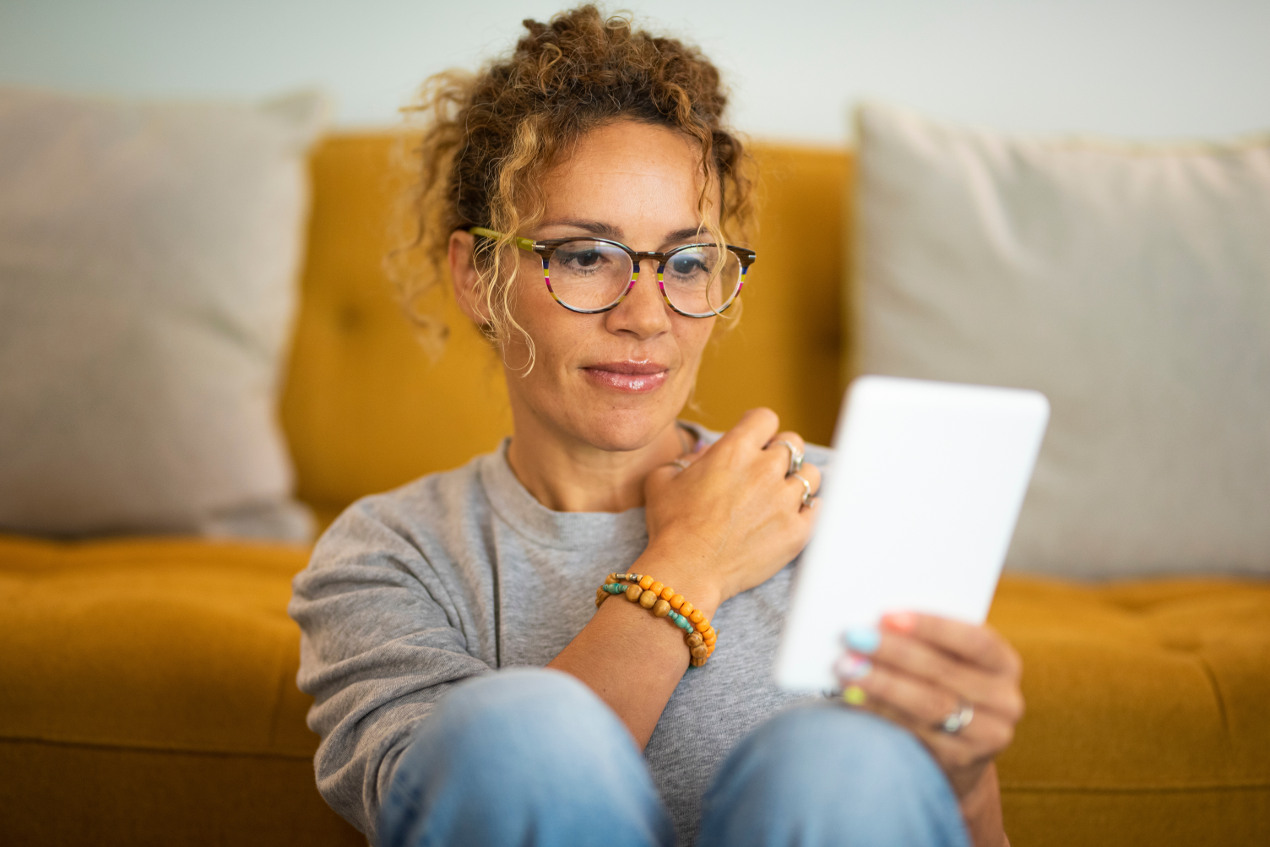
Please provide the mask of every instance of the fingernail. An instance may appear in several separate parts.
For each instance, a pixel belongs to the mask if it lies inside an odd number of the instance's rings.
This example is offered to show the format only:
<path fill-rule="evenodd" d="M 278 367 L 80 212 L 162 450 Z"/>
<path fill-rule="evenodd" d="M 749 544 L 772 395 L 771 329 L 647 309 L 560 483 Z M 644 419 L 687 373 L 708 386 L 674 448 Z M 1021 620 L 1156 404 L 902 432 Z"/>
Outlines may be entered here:
<path fill-rule="evenodd" d="M 885 615 L 883 619 L 886 624 L 891 628 L 898 631 L 908 633 L 913 631 L 916 627 L 916 617 L 912 613 L 906 612 L 899 612 Z"/>
<path fill-rule="evenodd" d="M 871 654 L 877 650 L 880 642 L 880 635 L 876 628 L 870 627 L 854 627 L 847 630 L 843 637 L 847 647 L 859 653 L 866 654 Z"/>
<path fill-rule="evenodd" d="M 872 663 L 867 659 L 861 656 L 853 654 L 844 654 L 835 664 L 835 671 L 840 679 L 850 681 L 859 680 L 872 671 Z"/>
<path fill-rule="evenodd" d="M 853 706 L 859 706 L 863 705 L 866 699 L 866 693 L 858 686 L 853 685 L 846 688 L 843 693 L 843 699 L 846 704 Z"/>

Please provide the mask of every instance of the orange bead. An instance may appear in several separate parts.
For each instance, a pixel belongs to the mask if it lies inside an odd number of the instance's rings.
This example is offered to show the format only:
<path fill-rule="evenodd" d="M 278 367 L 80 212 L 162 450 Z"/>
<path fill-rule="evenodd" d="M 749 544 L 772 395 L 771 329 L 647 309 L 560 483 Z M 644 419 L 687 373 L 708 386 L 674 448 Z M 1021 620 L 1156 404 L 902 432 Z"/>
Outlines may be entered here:
<path fill-rule="evenodd" d="M 638 582 L 639 585 L 642 589 L 649 590 L 653 583 L 653 577 L 644 574 Z"/>
<path fill-rule="evenodd" d="M 703 635 L 705 643 L 712 645 L 717 642 L 717 636 L 714 632 L 710 631 Z"/>
<path fill-rule="evenodd" d="M 672 608 L 676 611 L 681 611 L 681 608 L 685 602 L 685 598 L 680 594 L 674 594 L 669 601 Z"/>
<path fill-rule="evenodd" d="M 704 633 L 709 630 L 710 626 L 709 622 L 703 618 L 700 620 L 694 622 L 694 629 L 699 632 Z"/>
<path fill-rule="evenodd" d="M 678 610 L 683 617 L 690 617 L 695 608 L 691 603 L 685 601 Z"/>
<path fill-rule="evenodd" d="M 671 600 L 675 594 L 674 590 L 670 586 L 665 586 L 660 593 L 661 598 L 667 601 Z"/>
<path fill-rule="evenodd" d="M 693 611 L 687 615 L 689 621 L 696 624 L 706 619 L 704 615 L 699 609 Z"/>
<path fill-rule="evenodd" d="M 654 581 L 648 590 L 651 590 L 655 595 L 660 595 L 665 586 L 664 587 L 664 583 L 658 581 Z"/>
<path fill-rule="evenodd" d="M 652 613 L 658 617 L 666 617 L 670 610 L 670 605 L 668 601 L 664 599 L 658 599 L 652 607 Z"/>
<path fill-rule="evenodd" d="M 627 599 L 633 602 L 637 602 L 642 594 L 642 589 L 637 584 L 633 584 L 628 586 L 625 592 Z"/>

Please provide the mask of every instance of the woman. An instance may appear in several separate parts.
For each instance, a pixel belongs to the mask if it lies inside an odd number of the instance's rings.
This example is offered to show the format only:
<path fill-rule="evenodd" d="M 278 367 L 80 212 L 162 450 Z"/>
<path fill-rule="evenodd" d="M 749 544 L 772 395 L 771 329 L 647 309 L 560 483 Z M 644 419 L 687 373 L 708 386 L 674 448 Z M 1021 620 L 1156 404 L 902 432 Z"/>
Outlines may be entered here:
<path fill-rule="evenodd" d="M 586 6 L 542 24 L 531 21 L 514 52 L 475 77 L 442 76 L 428 95 L 435 111 L 422 148 L 421 247 L 447 269 L 463 313 L 484 329 L 503 357 L 514 431 L 500 451 L 354 505 L 328 530 L 296 583 L 291 612 L 304 630 L 300 685 L 315 698 L 309 724 L 323 737 L 316 761 L 319 787 L 333 807 L 383 844 L 924 844 L 1005 843 L 993 759 L 1008 744 L 1021 709 L 1015 653 L 990 630 L 919 615 L 894 614 L 876 632 L 852 633 L 838 668 L 848 702 L 798 698 L 773 688 L 771 667 L 796 559 L 810 536 L 825 450 L 808 446 L 769 410 L 752 410 L 722 436 L 679 422 L 711 331 L 734 305 L 753 254 L 724 238 L 742 232 L 751 199 L 741 143 L 720 123 L 724 100 L 716 70 L 699 53 L 672 39 L 654 38 Z"/>

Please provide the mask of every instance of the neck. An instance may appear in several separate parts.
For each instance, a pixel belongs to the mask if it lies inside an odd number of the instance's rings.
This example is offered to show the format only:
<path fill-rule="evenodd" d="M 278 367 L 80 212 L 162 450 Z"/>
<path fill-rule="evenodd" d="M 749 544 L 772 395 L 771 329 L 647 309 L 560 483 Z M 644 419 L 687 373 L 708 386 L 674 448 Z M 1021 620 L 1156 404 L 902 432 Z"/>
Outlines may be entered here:
<path fill-rule="evenodd" d="M 601 449 L 589 444 L 548 439 L 525 438 L 518 431 L 508 447 L 508 461 L 517 478 L 536 499 L 550 510 L 566 512 L 618 512 L 642 506 L 644 502 L 644 480 L 652 470 L 692 450 L 695 445 L 695 436 L 677 424 L 671 424 L 646 445 L 632 450 L 617 451 Z"/>

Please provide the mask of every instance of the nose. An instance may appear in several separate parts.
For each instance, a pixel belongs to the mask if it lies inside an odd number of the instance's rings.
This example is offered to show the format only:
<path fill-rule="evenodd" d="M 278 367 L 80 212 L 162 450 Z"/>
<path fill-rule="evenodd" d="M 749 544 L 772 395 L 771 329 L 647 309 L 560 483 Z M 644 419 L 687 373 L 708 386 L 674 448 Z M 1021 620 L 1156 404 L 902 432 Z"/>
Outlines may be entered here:
<path fill-rule="evenodd" d="M 639 279 L 625 298 L 613 309 L 606 313 L 606 325 L 611 332 L 625 332 L 634 334 L 638 338 L 648 338 L 669 330 L 671 326 L 670 311 L 663 298 L 657 282 L 656 260 L 645 259 L 641 261 Z"/>

